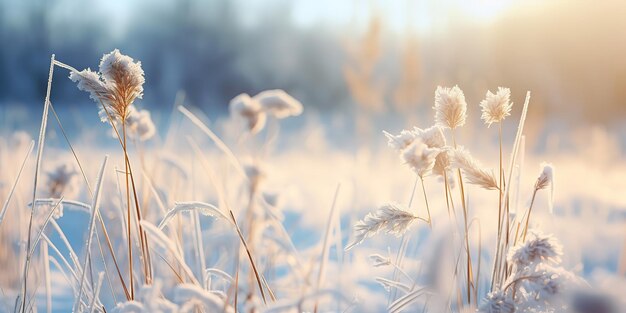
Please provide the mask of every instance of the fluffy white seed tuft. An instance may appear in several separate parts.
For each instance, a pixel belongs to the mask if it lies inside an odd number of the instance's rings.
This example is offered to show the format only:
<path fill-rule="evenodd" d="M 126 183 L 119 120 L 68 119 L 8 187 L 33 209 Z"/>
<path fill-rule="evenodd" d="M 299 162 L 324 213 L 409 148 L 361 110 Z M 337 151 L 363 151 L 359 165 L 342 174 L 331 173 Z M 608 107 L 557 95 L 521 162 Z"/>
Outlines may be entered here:
<path fill-rule="evenodd" d="M 510 115 L 510 113 L 513 103 L 510 102 L 510 89 L 508 88 L 498 87 L 498 90 L 495 94 L 490 91 L 487 91 L 485 100 L 481 101 L 480 105 L 482 109 L 482 113 L 481 117 L 485 123 L 489 126 L 493 123 L 498 123 L 505 119 L 505 117 Z"/>
<path fill-rule="evenodd" d="M 420 140 L 416 140 L 403 151 L 401 155 L 402 160 L 420 177 L 424 177 L 431 173 L 435 164 L 436 158 L 440 151 L 440 149 L 430 148 L 424 143 Z"/>
<path fill-rule="evenodd" d="M 456 128 L 464 125 L 466 121 L 467 112 L 466 114 L 467 106 L 463 92 L 457 85 L 451 88 L 438 86 L 435 93 L 435 103 L 434 107 L 435 111 L 435 120 L 437 125 L 444 128 L 456 129 Z"/>
<path fill-rule="evenodd" d="M 556 264 L 561 263 L 562 247 L 554 236 L 544 234 L 537 230 L 531 230 L 526 241 L 515 246 L 509 251 L 507 259 L 509 263 L 514 265 L 518 268 L 522 268 L 535 265 L 541 262 Z"/>
<path fill-rule="evenodd" d="M 116 49 L 109 53 L 104 55 L 101 60 L 99 68 L 100 74 L 94 72 L 89 69 L 80 71 L 72 70 L 69 77 L 72 81 L 76 82 L 79 89 L 90 93 L 90 97 L 100 105 L 100 117 L 103 122 L 109 121 L 109 118 L 114 121 L 125 121 L 130 113 L 130 108 L 136 98 L 142 98 L 143 94 L 143 84 L 145 83 L 144 72 L 139 61 L 135 62 L 131 57 L 122 54 Z"/>

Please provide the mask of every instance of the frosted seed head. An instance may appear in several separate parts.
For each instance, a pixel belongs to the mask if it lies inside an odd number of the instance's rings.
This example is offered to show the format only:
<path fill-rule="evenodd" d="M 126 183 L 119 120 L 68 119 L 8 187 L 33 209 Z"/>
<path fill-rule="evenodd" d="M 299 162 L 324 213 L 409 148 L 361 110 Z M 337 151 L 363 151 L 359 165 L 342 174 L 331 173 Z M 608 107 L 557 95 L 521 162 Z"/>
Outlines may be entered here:
<path fill-rule="evenodd" d="M 410 145 L 402 152 L 401 156 L 403 160 L 418 176 L 423 177 L 431 173 L 436 161 L 436 157 L 440 151 L 440 149 L 430 148 L 424 143 L 420 140 L 416 140 Z"/>
<path fill-rule="evenodd" d="M 254 98 L 260 105 L 262 110 L 268 114 L 277 118 L 281 119 L 292 116 L 297 116 L 301 114 L 303 110 L 303 107 L 301 103 L 283 90 L 278 89 L 274 90 L 267 90 L 257 94 Z"/>
<path fill-rule="evenodd" d="M 485 123 L 489 126 L 493 123 L 498 123 L 505 119 L 505 117 L 510 115 L 510 113 L 513 103 L 510 102 L 510 89 L 508 88 L 498 87 L 498 90 L 495 94 L 490 91 L 487 91 L 485 100 L 481 101 L 480 105 L 482 109 L 482 113 L 481 117 Z"/>
<path fill-rule="evenodd" d="M 430 148 L 443 148 L 446 144 L 446 140 L 441 127 L 435 125 L 423 130 L 418 128 L 414 128 L 414 130 L 426 145 Z"/>
<path fill-rule="evenodd" d="M 388 138 L 388 146 L 399 151 L 403 150 L 411 144 L 417 138 L 417 134 L 415 131 L 407 130 L 402 130 L 399 135 L 394 135 L 383 130 L 384 135 Z"/>
<path fill-rule="evenodd" d="M 529 266 L 537 265 L 538 263 L 545 262 L 549 264 L 559 264 L 561 261 L 562 247 L 556 238 L 550 235 L 547 235 L 537 230 L 530 230 L 526 241 L 517 245 L 510 249 L 507 259 L 510 264 L 514 264 L 519 269 Z"/>
<path fill-rule="evenodd" d="M 435 103 L 434 107 L 435 111 L 435 119 L 437 126 L 453 129 L 465 125 L 467 113 L 466 114 L 467 106 L 463 92 L 457 85 L 451 88 L 438 86 L 435 93 Z"/>

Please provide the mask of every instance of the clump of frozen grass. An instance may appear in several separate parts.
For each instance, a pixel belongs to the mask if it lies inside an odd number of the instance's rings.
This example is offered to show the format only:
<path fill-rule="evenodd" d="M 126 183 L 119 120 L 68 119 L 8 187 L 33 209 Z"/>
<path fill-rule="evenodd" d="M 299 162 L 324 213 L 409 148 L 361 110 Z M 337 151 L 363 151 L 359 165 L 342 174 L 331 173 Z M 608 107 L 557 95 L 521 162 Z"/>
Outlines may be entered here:
<path fill-rule="evenodd" d="M 494 123 L 498 123 L 504 120 L 506 116 L 509 116 L 513 104 L 510 100 L 510 89 L 508 88 L 498 87 L 498 90 L 495 94 L 490 91 L 487 91 L 485 100 L 481 101 L 480 105 L 482 109 L 482 113 L 481 117 L 485 123 L 490 127 Z"/>
<path fill-rule="evenodd" d="M 103 122 L 112 121 L 125 121 L 130 113 L 130 107 L 136 98 L 140 98 L 143 96 L 144 72 L 139 61 L 135 62 L 131 57 L 122 54 L 116 49 L 102 57 L 99 67 L 99 73 L 87 69 L 80 71 L 72 71 L 69 76 L 71 80 L 77 83 L 79 89 L 90 93 L 90 97 L 95 101 L 101 104 L 100 113 L 100 117 Z"/>
<path fill-rule="evenodd" d="M 354 231 L 355 237 L 353 242 L 346 247 L 346 251 L 361 243 L 366 239 L 375 235 L 382 231 L 399 236 L 405 233 L 414 220 L 418 218 L 418 217 L 408 211 L 408 209 L 396 203 L 390 203 L 382 206 L 375 211 L 367 214 L 364 219 L 359 221 L 354 227 Z"/>
<path fill-rule="evenodd" d="M 207 312 L 227 312 L 231 313 L 235 311 L 231 307 L 226 305 L 223 299 L 218 296 L 207 291 L 196 285 L 190 284 L 179 284 L 174 289 L 174 294 L 175 302 L 179 303 L 181 312 L 194 312 L 198 309 L 204 309 L 209 311 Z"/>
<path fill-rule="evenodd" d="M 508 259 L 509 264 L 515 265 L 518 268 L 535 265 L 542 262 L 553 264 L 559 264 L 562 253 L 562 247 L 558 241 L 553 236 L 544 234 L 537 230 L 531 230 L 526 241 L 515 246 L 509 250 Z"/>
<path fill-rule="evenodd" d="M 456 128 L 465 125 L 467 114 L 467 105 L 463 91 L 456 85 L 451 88 L 438 86 L 435 93 L 435 103 L 434 107 L 435 111 L 435 120 L 437 125 L 444 128 L 456 129 Z"/>
<path fill-rule="evenodd" d="M 488 294 L 479 308 L 479 312 L 483 313 L 492 312 L 520 312 L 524 313 L 539 312 L 570 312 L 568 297 L 575 290 L 583 285 L 583 280 L 565 269 L 560 265 L 562 250 L 560 243 L 553 237 L 542 233 L 536 230 L 531 230 L 529 239 L 525 242 L 521 242 L 509 251 L 508 262 L 512 266 L 508 277 L 503 287 Z"/>

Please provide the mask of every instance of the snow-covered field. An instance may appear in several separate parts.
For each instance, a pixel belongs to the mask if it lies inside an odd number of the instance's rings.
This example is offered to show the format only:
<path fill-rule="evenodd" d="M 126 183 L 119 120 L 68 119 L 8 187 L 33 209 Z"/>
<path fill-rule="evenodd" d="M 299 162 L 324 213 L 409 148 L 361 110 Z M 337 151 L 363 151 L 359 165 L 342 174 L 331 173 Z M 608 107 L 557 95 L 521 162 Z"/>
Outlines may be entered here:
<path fill-rule="evenodd" d="M 36 135 L 20 131 L 2 134 L 0 141 L 0 265 L 0 311 L 81 312 L 478 312 L 624 312 L 626 283 L 626 197 L 626 164 L 619 137 L 602 128 L 572 129 L 540 144 L 529 140 L 523 134 L 538 132 L 518 115 L 496 114 L 499 108 L 508 112 L 506 90 L 487 96 L 484 106 L 465 99 L 458 88 L 434 90 L 430 123 L 423 125 L 398 125 L 393 129 L 377 129 L 376 117 L 371 117 L 367 132 L 355 134 L 322 118 L 282 91 L 271 90 L 253 96 L 241 95 L 230 102 L 231 116 L 212 120 L 180 102 L 168 121 L 154 126 L 147 106 L 134 99 L 143 93 L 143 72 L 137 63 L 115 51 L 104 57 L 98 73 L 76 70 L 62 63 L 54 63 L 55 81 L 71 72 L 71 79 L 94 99 L 93 114 L 84 116 L 85 130 L 66 130 L 61 126 L 75 116 L 59 114 L 48 101 L 31 119 L 42 121 L 42 132 Z M 479 121 L 482 109 L 491 125 L 464 125 L 466 118 Z M 280 128 L 289 119 L 299 119 L 299 123 Z M 53 144 L 45 142 L 47 134 L 54 134 Z M 529 98 L 527 109 L 533 111 L 533 98 Z M 512 90 L 518 96 L 526 91 Z"/>

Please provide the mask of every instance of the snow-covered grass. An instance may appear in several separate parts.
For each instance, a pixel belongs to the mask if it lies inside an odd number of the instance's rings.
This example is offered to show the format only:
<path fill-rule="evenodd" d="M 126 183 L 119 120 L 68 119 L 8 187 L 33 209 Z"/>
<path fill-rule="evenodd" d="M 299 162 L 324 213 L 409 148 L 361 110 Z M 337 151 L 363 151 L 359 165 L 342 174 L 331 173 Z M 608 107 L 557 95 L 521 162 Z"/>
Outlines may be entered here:
<path fill-rule="evenodd" d="M 242 94 L 231 101 L 231 117 L 211 122 L 181 102 L 168 125 L 154 125 L 148 111 L 135 108 L 135 99 L 141 97 L 143 80 L 140 64 L 116 51 L 104 56 L 99 73 L 79 71 L 52 58 L 50 79 L 70 74 L 81 89 L 90 92 L 97 104 L 90 118 L 97 127 L 113 129 L 113 137 L 72 141 L 64 134 L 63 121 L 46 95 L 41 133 L 32 142 L 28 133 L 16 132 L 0 137 L 0 267 L 0 311 L 97 312 L 355 312 L 621 312 L 624 304 L 624 245 L 626 163 L 612 145 L 617 139 L 598 129 L 601 143 L 575 141 L 569 152 L 535 152 L 524 138 L 524 117 L 510 115 L 510 90 L 502 88 L 469 106 L 459 87 L 436 89 L 432 125 L 401 125 L 384 133 L 378 129 L 368 145 L 346 150 L 329 143 L 328 125 L 309 123 L 288 132 L 280 130 L 281 120 L 302 114 L 308 121 L 306 106 L 281 90 L 269 90 L 252 97 Z M 464 136 L 466 115 L 480 115 L 488 126 L 466 131 L 483 136 Z M 61 134 L 59 146 L 46 146 L 45 134 L 52 129 Z M 532 109 L 532 99 L 527 96 L 524 111 Z M 503 124 L 512 123 L 514 132 L 509 134 Z M 105 123 L 98 122 L 98 108 Z"/>

